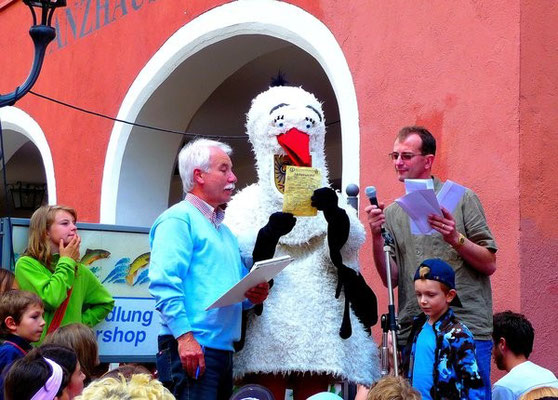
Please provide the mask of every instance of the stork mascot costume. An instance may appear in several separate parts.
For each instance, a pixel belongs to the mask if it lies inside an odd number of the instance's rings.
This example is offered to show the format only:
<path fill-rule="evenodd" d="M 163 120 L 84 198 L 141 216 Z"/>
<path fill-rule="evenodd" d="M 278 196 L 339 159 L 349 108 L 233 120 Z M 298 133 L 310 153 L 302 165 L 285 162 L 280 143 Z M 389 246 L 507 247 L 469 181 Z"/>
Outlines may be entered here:
<path fill-rule="evenodd" d="M 304 396 L 327 389 L 327 382 L 334 380 L 345 380 L 369 386 L 380 377 L 376 345 L 370 335 L 370 328 L 377 320 L 375 296 L 358 272 L 358 252 L 365 239 L 365 231 L 354 210 L 329 187 L 328 174 L 324 151 L 325 123 L 321 103 L 311 94 L 298 87 L 274 86 L 254 98 L 247 116 L 247 133 L 254 150 L 257 166 L 258 182 L 247 187 L 234 196 L 227 208 L 226 223 L 237 237 L 244 257 L 253 256 L 254 261 L 290 254 L 295 260 L 274 279 L 273 286 L 262 310 L 250 311 L 246 323 L 246 335 L 243 349 L 236 353 L 234 363 L 235 379 L 250 375 L 252 381 L 268 386 L 279 400 L 287 381 L 294 386 L 295 399 L 302 398 L 297 392 L 297 383 L 306 390 Z M 317 216 L 294 218 L 292 214 L 282 213 L 286 164 L 316 168 L 321 172 L 322 188 L 315 191 L 311 203 L 320 211 Z M 310 388 L 321 377 L 320 388 Z"/>

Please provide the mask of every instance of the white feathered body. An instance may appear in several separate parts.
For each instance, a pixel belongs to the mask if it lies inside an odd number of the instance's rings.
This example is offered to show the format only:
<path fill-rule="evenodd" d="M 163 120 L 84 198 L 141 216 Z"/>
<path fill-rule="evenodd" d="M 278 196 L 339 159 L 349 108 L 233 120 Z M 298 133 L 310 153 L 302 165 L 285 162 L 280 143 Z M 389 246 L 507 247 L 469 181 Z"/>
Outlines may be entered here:
<path fill-rule="evenodd" d="M 277 276 L 260 316 L 249 313 L 244 349 L 235 354 L 234 373 L 236 379 L 250 373 L 288 374 L 294 372 L 324 373 L 354 382 L 369 385 L 379 378 L 379 365 L 376 345 L 351 310 L 352 335 L 346 340 L 339 336 L 344 306 L 344 293 L 336 300 L 337 271 L 330 259 L 327 241 L 327 222 L 320 211 L 316 217 L 298 217 L 294 229 L 280 240 L 274 256 L 291 255 L 295 260 Z M 281 149 L 276 146 L 275 117 L 268 112 L 275 104 L 286 103 L 290 108 L 283 107 L 283 128 L 288 129 L 299 121 L 305 121 L 304 112 L 308 104 L 321 113 L 321 105 L 312 95 L 299 88 L 277 87 L 264 92 L 254 99 L 248 118 L 247 128 L 257 161 L 259 181 L 242 190 L 232 199 L 227 208 L 225 222 L 237 237 L 243 257 L 251 257 L 258 231 L 267 224 L 270 214 L 282 210 L 282 195 L 277 190 L 273 181 L 273 154 L 281 154 Z M 339 206 L 345 208 L 350 219 L 349 237 L 341 252 L 344 264 L 358 271 L 358 252 L 365 239 L 365 231 L 354 210 L 339 195 Z M 325 125 L 322 117 L 319 125 L 306 130 L 310 136 L 310 149 L 312 153 L 312 166 L 321 170 L 323 186 L 327 186 L 327 171 L 323 149 Z"/>

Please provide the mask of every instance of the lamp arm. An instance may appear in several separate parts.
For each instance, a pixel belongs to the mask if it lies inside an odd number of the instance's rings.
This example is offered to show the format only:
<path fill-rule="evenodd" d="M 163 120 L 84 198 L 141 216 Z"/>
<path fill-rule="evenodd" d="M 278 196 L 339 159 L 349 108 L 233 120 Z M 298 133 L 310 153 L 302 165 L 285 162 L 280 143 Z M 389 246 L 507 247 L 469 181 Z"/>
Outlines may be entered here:
<path fill-rule="evenodd" d="M 33 41 L 35 49 L 34 59 L 30 73 L 24 83 L 11 93 L 4 95 L 0 95 L 0 107 L 8 106 L 12 106 L 32 88 L 38 77 L 41 69 L 48 44 L 56 37 L 56 32 L 54 28 L 50 26 L 40 25 L 35 25 L 30 28 L 29 33 Z"/>

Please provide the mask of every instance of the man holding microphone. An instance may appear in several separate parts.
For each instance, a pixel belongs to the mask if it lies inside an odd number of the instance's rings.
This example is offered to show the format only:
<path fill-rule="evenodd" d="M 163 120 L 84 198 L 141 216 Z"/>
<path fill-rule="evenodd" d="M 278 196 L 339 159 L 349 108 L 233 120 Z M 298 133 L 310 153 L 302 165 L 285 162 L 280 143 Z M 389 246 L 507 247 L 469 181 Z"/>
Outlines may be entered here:
<path fill-rule="evenodd" d="M 490 277 L 496 270 L 496 244 L 488 226 L 482 205 L 474 192 L 468 188 L 452 213 L 442 207 L 443 216 L 430 215 L 428 220 L 431 226 L 436 232 L 430 235 L 411 233 L 409 217 L 399 205 L 394 203 L 384 209 L 384 205 L 380 202 L 379 207 L 372 205 L 365 208 L 372 235 L 373 254 L 376 267 L 385 285 L 386 282 L 386 269 L 383 249 L 384 240 L 381 234 L 382 225 L 390 232 L 394 239 L 394 244 L 392 249 L 391 276 L 393 287 L 398 286 L 398 320 L 401 327 L 398 340 L 400 346 L 406 342 L 413 320 L 420 312 L 415 296 L 413 277 L 416 268 L 426 258 L 441 258 L 450 264 L 455 271 L 456 277 L 456 284 L 464 308 L 455 308 L 456 315 L 469 327 L 474 336 L 480 372 L 486 389 L 487 398 L 490 398 L 490 381 L 492 317 L 492 299 Z M 411 126 L 401 129 L 394 143 L 393 152 L 389 154 L 399 180 L 403 182 L 407 179 L 432 179 L 435 192 L 439 192 L 444 182 L 431 175 L 436 149 L 436 140 L 428 130 L 419 126 Z"/>

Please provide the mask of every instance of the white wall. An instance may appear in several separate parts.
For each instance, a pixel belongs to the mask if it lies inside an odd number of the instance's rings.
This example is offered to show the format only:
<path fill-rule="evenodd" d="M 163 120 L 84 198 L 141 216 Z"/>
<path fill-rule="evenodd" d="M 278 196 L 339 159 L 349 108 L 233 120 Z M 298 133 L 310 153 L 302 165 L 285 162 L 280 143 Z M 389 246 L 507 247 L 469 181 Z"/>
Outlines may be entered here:
<path fill-rule="evenodd" d="M 248 62 L 270 51 L 268 36 L 294 44 L 312 56 L 324 70 L 338 101 L 341 122 L 343 162 L 342 176 L 343 184 L 359 182 L 359 135 L 358 112 L 354 87 L 348 66 L 337 41 L 322 22 L 298 7 L 281 2 L 266 0 L 245 0 L 226 4 L 208 11 L 178 30 L 149 61 L 133 83 L 122 104 L 117 118 L 132 121 L 147 121 L 151 124 L 176 129 L 185 129 L 196 111 L 216 88 L 229 76 Z M 180 136 L 150 132 L 146 134 L 123 124 L 115 123 L 106 156 L 101 197 L 101 222 L 149 226 L 153 220 L 166 206 L 173 163 L 180 144 Z M 245 35 L 261 35 L 261 47 L 256 40 L 251 46 L 239 46 Z"/>

